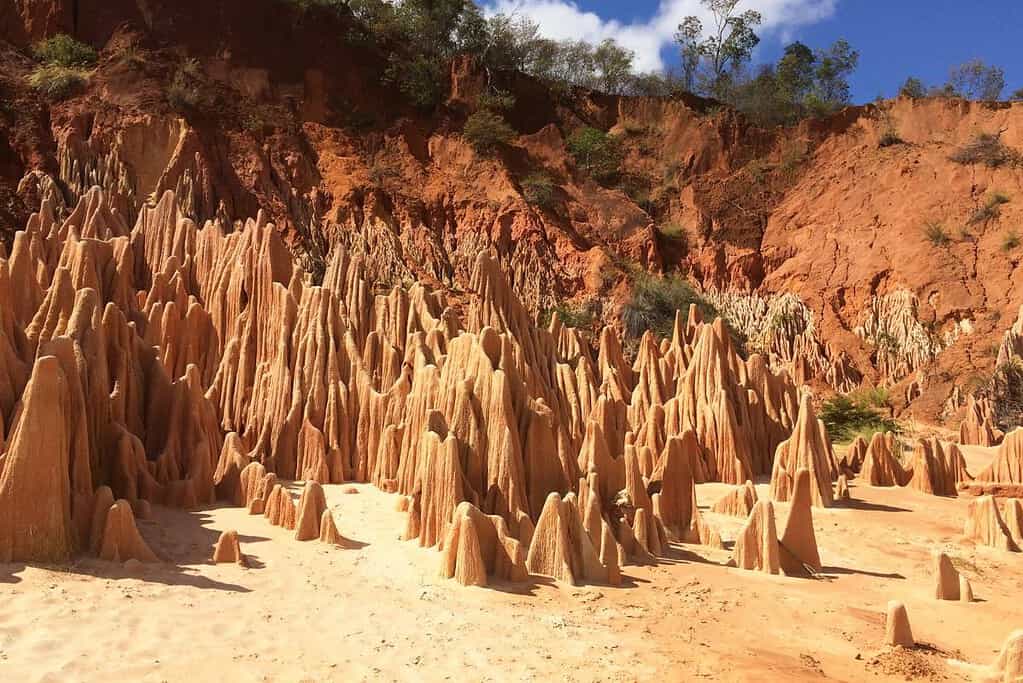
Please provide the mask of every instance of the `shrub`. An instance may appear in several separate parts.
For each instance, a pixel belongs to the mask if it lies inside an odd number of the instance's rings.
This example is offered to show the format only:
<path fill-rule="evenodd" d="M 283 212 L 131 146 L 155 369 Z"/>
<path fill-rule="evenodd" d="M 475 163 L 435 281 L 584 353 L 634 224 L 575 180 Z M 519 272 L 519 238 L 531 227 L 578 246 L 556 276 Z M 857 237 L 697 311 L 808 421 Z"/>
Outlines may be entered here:
<path fill-rule="evenodd" d="M 991 168 L 996 168 L 1006 165 L 1016 164 L 1020 162 L 1020 154 L 1003 143 L 1000 138 L 1000 134 L 980 133 L 973 138 L 970 142 L 964 145 L 954 152 L 949 158 L 953 162 L 965 165 L 982 164 Z"/>
<path fill-rule="evenodd" d="M 507 124 L 503 117 L 488 110 L 480 110 L 469 116 L 463 129 L 463 135 L 479 154 L 490 154 L 500 145 L 508 143 L 515 135 L 515 131 Z"/>
<path fill-rule="evenodd" d="M 478 99 L 478 106 L 484 109 L 488 109 L 496 111 L 506 111 L 515 107 L 516 100 L 513 94 L 503 90 L 496 90 L 481 94 Z"/>
<path fill-rule="evenodd" d="M 762 185 L 765 181 L 770 168 L 769 164 L 763 159 L 757 158 L 750 161 L 745 168 L 745 170 L 752 183 L 758 185 Z"/>
<path fill-rule="evenodd" d="M 581 169 L 600 181 L 608 180 L 618 175 L 622 159 L 622 155 L 619 143 L 616 139 L 605 132 L 595 128 L 586 126 L 575 130 L 567 141 L 568 149 Z"/>
<path fill-rule="evenodd" d="M 1019 234 L 1015 231 L 1009 231 L 1003 238 L 1001 248 L 1004 252 L 1012 251 L 1020 247 L 1021 242 Z"/>
<path fill-rule="evenodd" d="M 98 62 L 98 54 L 94 48 L 65 34 L 61 34 L 34 44 L 32 51 L 34 58 L 41 63 L 33 70 L 28 79 L 29 85 L 49 100 L 64 100 L 84 88 L 89 76 L 88 70 Z"/>
<path fill-rule="evenodd" d="M 835 443 L 843 443 L 851 441 L 861 435 L 868 441 L 876 432 L 891 432 L 898 433 L 902 430 L 897 422 L 883 415 L 877 408 L 878 399 L 883 397 L 886 405 L 886 395 L 858 394 L 838 395 L 824 402 L 819 417 L 824 423 L 830 437 Z"/>
<path fill-rule="evenodd" d="M 347 6 L 347 3 L 342 0 L 287 0 L 304 12 L 308 11 L 315 7 L 321 7 L 333 10 L 338 11 Z"/>
<path fill-rule="evenodd" d="M 128 44 L 121 49 L 115 56 L 118 62 L 133 68 L 138 68 L 144 65 L 146 60 L 146 55 L 145 51 L 135 44 Z"/>
<path fill-rule="evenodd" d="M 167 90 L 167 99 L 174 108 L 180 111 L 204 112 L 213 108 L 216 100 L 215 95 L 209 91 L 204 79 L 201 65 L 197 59 L 191 58 L 180 63 Z"/>
<path fill-rule="evenodd" d="M 44 64 L 65 67 L 90 68 L 98 62 L 98 53 L 94 48 L 65 34 L 61 34 L 34 44 L 32 52 L 36 60 Z"/>
<path fill-rule="evenodd" d="M 421 110 L 427 111 L 433 109 L 442 99 L 446 90 L 447 78 L 441 64 L 423 55 L 407 60 L 392 54 L 383 78 L 386 82 L 394 84 L 410 103 Z"/>
<path fill-rule="evenodd" d="M 899 96 L 920 99 L 926 97 L 926 90 L 921 80 L 914 77 L 909 77 L 900 88 L 899 92 Z"/>
<path fill-rule="evenodd" d="M 668 337 L 672 335 L 675 316 L 677 311 L 687 314 L 690 304 L 696 304 L 706 321 L 719 316 L 717 309 L 692 288 L 690 284 L 678 278 L 657 278 L 643 274 L 633 282 L 631 298 L 622 307 L 622 320 L 627 334 L 635 339 L 641 337 L 646 330 L 650 330 L 660 337 Z"/>
<path fill-rule="evenodd" d="M 554 197 L 555 185 L 551 177 L 547 174 L 543 172 L 533 172 L 521 180 L 522 195 L 529 204 L 547 208 L 553 204 Z"/>
<path fill-rule="evenodd" d="M 933 221 L 926 223 L 924 232 L 926 238 L 933 246 L 946 246 L 950 241 L 950 237 L 942 224 Z"/>
<path fill-rule="evenodd" d="M 1000 205 L 1009 202 L 1009 197 L 1003 193 L 999 192 L 994 192 L 977 211 L 973 213 L 968 222 L 971 225 L 988 221 L 999 216 L 1000 212 Z"/>
<path fill-rule="evenodd" d="M 566 326 L 579 329 L 583 329 L 592 328 L 596 320 L 596 302 L 592 300 L 586 302 L 575 304 L 568 302 L 561 302 L 555 305 L 550 311 L 550 315 L 555 316 Z"/>
<path fill-rule="evenodd" d="M 87 81 L 87 73 L 79 68 L 62 66 L 54 64 L 38 66 L 30 75 L 28 80 L 31 87 L 50 100 L 62 100 L 67 98 L 83 89 Z"/>
<path fill-rule="evenodd" d="M 781 154 L 779 167 L 783 174 L 791 177 L 799 167 L 807 158 L 808 154 L 808 150 L 805 143 L 798 141 L 792 141 L 785 144 L 781 151 Z"/>
<path fill-rule="evenodd" d="M 896 145 L 905 144 L 904 140 L 902 140 L 894 129 L 888 127 L 880 138 L 878 144 L 879 148 L 884 148 Z"/>

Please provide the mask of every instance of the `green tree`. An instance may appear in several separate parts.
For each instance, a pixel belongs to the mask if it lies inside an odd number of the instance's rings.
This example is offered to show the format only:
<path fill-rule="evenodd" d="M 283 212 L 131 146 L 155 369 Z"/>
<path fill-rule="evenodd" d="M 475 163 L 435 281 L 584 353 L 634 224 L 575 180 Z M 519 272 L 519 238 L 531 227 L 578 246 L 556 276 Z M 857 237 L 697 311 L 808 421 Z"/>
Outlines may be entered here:
<path fill-rule="evenodd" d="M 574 131 L 567 141 L 567 147 L 581 169 L 588 173 L 598 180 L 609 180 L 618 174 L 622 158 L 621 150 L 617 139 L 603 131 L 589 126 L 585 126 Z"/>
<path fill-rule="evenodd" d="M 899 90 L 899 96 L 920 99 L 926 97 L 926 89 L 922 81 L 915 77 L 908 77 Z"/>
<path fill-rule="evenodd" d="M 780 96 L 791 103 L 801 103 L 814 86 L 816 74 L 815 69 L 816 57 L 813 51 L 803 43 L 797 41 L 787 46 L 775 69 L 775 75 Z"/>
<path fill-rule="evenodd" d="M 510 17 L 501 13 L 490 18 L 487 23 L 489 39 L 484 55 L 485 62 L 497 69 L 527 71 L 537 46 L 539 35 L 539 24 L 526 17 L 518 16 Z"/>
<path fill-rule="evenodd" d="M 858 67 L 859 54 L 845 39 L 838 39 L 829 49 L 816 52 L 815 81 L 813 91 L 814 104 L 822 107 L 826 110 L 832 110 L 850 102 L 850 88 L 847 77 Z"/>
<path fill-rule="evenodd" d="M 742 112 L 759 125 L 768 126 L 785 124 L 797 119 L 802 110 L 800 102 L 793 99 L 789 86 L 782 86 L 774 67 L 770 65 L 762 65 L 753 78 L 734 78 L 732 84 L 728 100 L 735 108 Z"/>
<path fill-rule="evenodd" d="M 371 39 L 386 52 L 387 66 L 385 73 L 386 81 L 396 86 L 413 105 L 429 110 L 441 100 L 447 86 L 447 60 L 463 50 L 479 51 L 486 40 L 486 26 L 478 8 L 469 0 L 350 0 L 349 7 L 368 32 Z"/>
<path fill-rule="evenodd" d="M 732 75 L 751 58 L 752 51 L 760 41 L 754 29 L 762 23 L 762 15 L 753 9 L 738 13 L 737 8 L 742 0 L 700 0 L 701 4 L 711 13 L 713 20 L 709 35 L 697 44 L 700 57 L 707 62 L 709 73 L 709 91 L 713 94 L 718 95 L 725 90 Z M 679 27 L 684 39 L 688 41 L 688 34 L 700 24 L 697 18 L 691 16 L 685 18 Z M 683 42 L 680 47 L 687 50 L 687 45 Z"/>
<path fill-rule="evenodd" d="M 668 72 L 648 72 L 630 75 L 625 88 L 625 93 L 632 96 L 663 97 L 671 96 L 681 90 L 686 90 L 683 80 L 676 74 Z"/>
<path fill-rule="evenodd" d="M 634 52 L 620 46 L 613 40 L 609 38 L 601 42 L 594 51 L 592 60 L 597 74 L 597 84 L 599 89 L 607 93 L 616 94 L 621 94 L 632 71 Z"/>
<path fill-rule="evenodd" d="M 493 153 L 501 145 L 508 143 L 514 137 L 515 132 L 507 123 L 503 117 L 489 110 L 483 109 L 472 114 L 467 120 L 463 129 L 463 135 L 479 154 L 488 155 Z"/>
<path fill-rule="evenodd" d="M 999 67 L 986 65 L 981 59 L 973 59 L 951 69 L 949 79 L 945 86 L 945 91 L 954 96 L 972 100 L 994 101 L 999 99 L 1005 87 L 1005 80 L 1004 71 Z"/>
<path fill-rule="evenodd" d="M 696 16 L 687 16 L 679 25 L 674 37 L 680 48 L 681 65 L 683 77 L 683 87 L 690 92 L 694 91 L 696 86 L 696 76 L 702 54 L 701 38 L 703 31 L 702 23 Z"/>

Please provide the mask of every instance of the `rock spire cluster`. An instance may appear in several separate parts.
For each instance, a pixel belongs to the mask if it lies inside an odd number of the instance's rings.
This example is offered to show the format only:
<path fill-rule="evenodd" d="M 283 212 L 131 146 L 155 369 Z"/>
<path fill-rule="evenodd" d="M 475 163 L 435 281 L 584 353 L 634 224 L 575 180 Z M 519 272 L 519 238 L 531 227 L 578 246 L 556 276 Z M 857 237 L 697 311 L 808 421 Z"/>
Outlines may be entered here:
<path fill-rule="evenodd" d="M 0 558 L 56 561 L 82 550 L 147 560 L 131 515 L 153 504 L 190 508 L 224 500 L 294 532 L 297 539 L 345 543 L 326 507 L 322 485 L 365 481 L 402 496 L 408 516 L 404 537 L 443 550 L 443 573 L 476 585 L 493 576 L 519 580 L 528 571 L 570 581 L 617 582 L 623 563 L 651 561 L 673 542 L 723 545 L 696 505 L 695 484 L 712 480 L 746 487 L 727 508 L 734 514 L 756 513 L 750 479 L 770 473 L 777 500 L 804 495 L 814 505 L 829 504 L 839 470 L 825 431 L 787 373 L 773 373 L 763 357 L 740 358 L 722 321 L 704 322 L 696 308 L 678 314 L 671 339 L 643 336 L 634 362 L 627 362 L 618 335 L 605 328 L 595 348 L 556 319 L 540 328 L 515 296 L 500 262 L 484 252 L 475 262 L 470 302 L 459 316 L 441 296 L 419 285 L 382 292 L 359 261 L 338 248 L 330 256 L 320 284 L 313 285 L 263 215 L 232 226 L 219 219 L 200 226 L 183 217 L 171 191 L 140 213 L 132 228 L 105 192 L 93 188 L 61 222 L 47 197 L 0 266 Z M 230 535 L 217 548 L 221 557 L 240 556 Z M 808 490 L 790 480 L 802 469 L 809 473 Z M 288 486 L 291 481 L 305 482 L 297 502 Z"/>

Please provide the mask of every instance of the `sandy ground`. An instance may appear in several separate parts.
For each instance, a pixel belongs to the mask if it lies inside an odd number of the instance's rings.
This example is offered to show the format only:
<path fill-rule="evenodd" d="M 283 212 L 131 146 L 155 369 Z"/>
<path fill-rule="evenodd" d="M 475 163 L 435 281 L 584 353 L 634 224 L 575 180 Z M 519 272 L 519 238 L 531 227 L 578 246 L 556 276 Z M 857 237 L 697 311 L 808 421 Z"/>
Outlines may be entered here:
<path fill-rule="evenodd" d="M 825 570 L 818 580 L 766 576 L 721 566 L 729 553 L 689 546 L 675 546 L 669 559 L 654 567 L 627 567 L 623 587 L 558 585 L 541 578 L 531 584 L 465 588 L 438 577 L 438 552 L 398 540 L 405 516 L 395 510 L 395 498 L 368 486 L 357 486 L 358 494 L 343 494 L 348 485 L 324 487 L 342 532 L 362 545 L 355 550 L 294 541 L 294 535 L 240 509 L 224 508 L 187 512 L 160 508 L 139 527 L 166 564 L 150 566 L 135 578 L 119 567 L 89 559 L 63 569 L 0 565 L 0 681 L 355 681 L 364 680 L 543 681 L 722 680 L 745 681 L 976 680 L 1012 629 L 1023 627 L 1023 556 L 964 544 L 958 538 L 969 499 L 939 499 L 908 490 L 861 487 L 852 482 L 853 503 L 815 513 L 815 525 Z M 944 547 L 972 581 L 978 602 L 967 604 L 934 601 L 930 553 Z M 916 639 L 928 646 L 912 652 L 886 652 L 880 645 L 885 605 L 890 598 L 905 601 Z M 253 568 L 206 564 L 220 530 L 236 528 Z M 729 545 L 742 521 L 707 513 Z M 711 483 L 698 487 L 701 507 L 713 503 L 728 487 Z M 981 448 L 968 452 L 974 470 L 991 456 Z M 777 504 L 780 529 L 788 506 Z"/>

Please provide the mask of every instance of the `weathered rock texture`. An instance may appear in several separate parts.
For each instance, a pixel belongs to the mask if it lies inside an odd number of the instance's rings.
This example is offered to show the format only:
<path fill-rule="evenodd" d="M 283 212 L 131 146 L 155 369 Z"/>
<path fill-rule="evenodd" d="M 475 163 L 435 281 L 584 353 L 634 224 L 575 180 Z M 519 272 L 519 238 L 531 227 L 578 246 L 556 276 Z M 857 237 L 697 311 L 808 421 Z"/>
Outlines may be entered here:
<path fill-rule="evenodd" d="M 1009 635 L 997 658 L 990 668 L 991 677 L 987 679 L 995 683 L 1018 683 L 1023 677 L 1023 630 L 1016 630 Z"/>
<path fill-rule="evenodd" d="M 765 499 L 756 503 L 745 525 L 736 539 L 731 562 L 735 566 L 741 569 L 762 571 L 771 574 L 781 573 L 780 555 L 773 504 Z"/>
<path fill-rule="evenodd" d="M 738 485 L 776 469 L 775 450 L 790 470 L 809 469 L 813 504 L 829 503 L 837 467 L 825 431 L 787 373 L 772 371 L 761 356 L 739 357 L 721 320 L 703 322 L 695 307 L 677 315 L 673 337 L 659 344 L 648 333 L 633 364 L 626 363 L 618 336 L 607 328 L 593 350 L 579 333 L 554 320 L 547 329 L 535 325 L 491 253 L 477 256 L 463 316 L 423 285 L 379 291 L 362 260 L 338 248 L 329 257 L 321 284 L 313 286 L 264 215 L 232 226 L 217 218 L 200 227 L 182 215 L 179 198 L 167 191 L 153 206 L 141 206 L 131 229 L 108 192 L 92 188 L 64 221 L 57 218 L 51 197 L 16 236 L 10 256 L 0 264 L 0 317 L 0 421 L 6 435 L 0 483 L 0 549 L 11 559 L 59 559 L 89 547 L 98 490 L 136 509 L 155 503 L 187 508 L 223 500 L 295 532 L 297 539 L 337 541 L 336 529 L 323 529 L 325 483 L 371 482 L 408 500 L 405 537 L 436 548 L 452 533 L 446 564 L 459 579 L 479 583 L 475 546 L 488 576 L 521 579 L 523 567 L 569 581 L 618 582 L 622 561 L 648 561 L 672 540 L 721 547 L 721 538 L 695 506 L 695 483 L 714 480 Z M 285 484 L 296 479 L 306 482 L 297 506 Z M 744 497 L 735 514 L 753 507 Z"/>
<path fill-rule="evenodd" d="M 1003 518 L 995 496 L 983 496 L 970 503 L 967 514 L 964 531 L 965 537 L 979 544 L 1006 551 L 1019 552 L 1021 547 Z M 1016 520 L 1017 509 L 1013 509 L 1013 515 Z"/>
<path fill-rule="evenodd" d="M 1003 432 L 996 427 L 993 406 L 989 398 L 975 398 L 972 394 L 968 396 L 964 419 L 960 426 L 960 443 L 968 445 L 993 446 L 999 444 L 1004 437 Z"/>
<path fill-rule="evenodd" d="M 247 563 L 245 556 L 241 552 L 237 531 L 232 530 L 228 530 L 221 533 L 214 547 L 212 558 L 212 562 L 217 563 L 235 563 L 245 567 Z"/>
<path fill-rule="evenodd" d="M 783 570 L 788 576 L 819 572 L 822 567 L 813 526 L 811 498 L 811 475 L 808 469 L 800 469 L 796 473 L 788 518 L 782 535 L 779 540 L 780 548 L 780 563 Z"/>
<path fill-rule="evenodd" d="M 1023 428 L 1018 428 L 1008 433 L 999 447 L 991 464 L 976 475 L 977 482 L 989 482 L 1005 484 L 1023 484 Z"/>
<path fill-rule="evenodd" d="M 711 510 L 716 513 L 745 518 L 749 516 L 758 499 L 755 487 L 748 481 L 744 484 L 736 487 L 712 505 Z"/>
<path fill-rule="evenodd" d="M 939 600 L 960 600 L 961 579 L 963 579 L 953 565 L 949 556 L 943 552 L 934 552 L 935 597 Z"/>
<path fill-rule="evenodd" d="M 890 646 L 896 646 L 908 648 L 913 648 L 915 644 L 907 612 L 902 602 L 892 601 L 888 603 L 885 625 L 885 635 L 884 644 Z"/>

